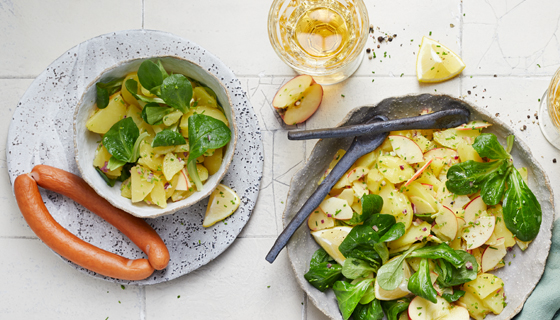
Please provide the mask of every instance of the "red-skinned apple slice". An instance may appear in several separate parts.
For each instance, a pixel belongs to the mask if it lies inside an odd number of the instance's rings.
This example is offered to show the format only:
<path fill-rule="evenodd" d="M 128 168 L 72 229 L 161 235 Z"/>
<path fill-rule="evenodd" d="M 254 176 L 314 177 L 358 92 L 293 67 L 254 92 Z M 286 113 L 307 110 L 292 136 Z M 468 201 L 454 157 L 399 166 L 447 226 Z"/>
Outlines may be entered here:
<path fill-rule="evenodd" d="M 484 215 L 480 217 L 472 223 L 467 223 L 466 227 L 463 229 L 462 238 L 466 241 L 467 249 L 470 250 L 477 248 L 483 245 L 491 236 L 494 230 L 495 226 L 495 216 L 488 216 L 485 211 Z"/>
<path fill-rule="evenodd" d="M 423 165 L 405 184 L 404 186 L 407 186 L 416 179 L 429 167 L 433 160 L 434 159 L 431 159 Z M 432 185 L 432 189 L 433 191 L 433 187 Z"/>
<path fill-rule="evenodd" d="M 427 189 L 430 194 L 435 198 L 436 194 L 435 189 L 434 191 L 434 186 L 430 184 L 426 183 L 421 183 L 423 187 Z"/>
<path fill-rule="evenodd" d="M 423 162 L 424 158 L 422 150 L 418 145 L 418 144 L 411 139 L 404 136 L 398 135 L 392 135 L 388 137 L 394 151 L 397 155 L 408 163 L 411 164 Z"/>
<path fill-rule="evenodd" d="M 459 162 L 459 157 L 458 152 L 454 150 L 449 148 L 436 148 L 429 151 L 424 154 L 424 158 L 426 161 L 433 158 L 442 158 L 446 160 L 448 164 L 454 164 Z"/>
<path fill-rule="evenodd" d="M 300 75 L 290 80 L 279 89 L 274 98 L 272 104 L 275 109 L 284 109 L 293 104 L 302 97 L 304 92 L 315 82 L 312 77 L 308 75 Z"/>
<path fill-rule="evenodd" d="M 183 168 L 180 172 L 179 177 L 177 184 L 177 186 L 175 190 L 182 191 L 188 191 L 192 186 L 188 177 L 188 175 L 187 171 Z"/>
<path fill-rule="evenodd" d="M 353 212 L 350 206 L 346 200 L 334 197 L 324 200 L 320 205 L 320 209 L 328 216 L 326 217 L 331 217 L 338 220 L 348 220 L 352 218 Z"/>
<path fill-rule="evenodd" d="M 290 125 L 294 125 L 305 121 L 314 114 L 320 105 L 322 101 L 323 95 L 323 89 L 320 84 L 314 83 L 304 92 L 302 97 L 293 104 L 288 106 L 284 113 L 281 116 L 286 124 Z"/>
<path fill-rule="evenodd" d="M 467 204 L 464 208 L 464 218 L 467 224 L 474 221 L 480 217 L 484 211 L 485 213 L 487 209 L 487 206 L 482 199 L 481 196 L 477 196 L 468 203 Z"/>
<path fill-rule="evenodd" d="M 486 128 L 492 125 L 492 124 L 485 121 L 475 121 L 477 120 L 467 123 L 455 128 L 457 130 L 476 130 Z"/>
<path fill-rule="evenodd" d="M 431 228 L 437 236 L 443 240 L 449 241 L 454 239 L 456 237 L 458 230 L 458 225 L 456 216 L 453 211 L 446 207 L 443 207 L 443 210 L 439 213 L 435 219 L 436 225 Z"/>
<path fill-rule="evenodd" d="M 498 263 L 504 258 L 507 252 L 504 244 L 503 243 L 500 245 L 492 246 L 488 246 L 484 251 L 482 257 L 482 262 L 481 264 L 482 272 L 486 272 L 491 270 L 495 268 Z"/>

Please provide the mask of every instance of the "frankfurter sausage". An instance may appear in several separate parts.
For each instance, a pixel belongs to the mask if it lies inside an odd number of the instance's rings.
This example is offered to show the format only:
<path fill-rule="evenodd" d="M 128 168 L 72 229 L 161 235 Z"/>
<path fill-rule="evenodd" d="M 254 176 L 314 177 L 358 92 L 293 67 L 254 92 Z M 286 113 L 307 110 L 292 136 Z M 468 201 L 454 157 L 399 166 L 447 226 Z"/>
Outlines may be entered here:
<path fill-rule="evenodd" d="M 150 264 L 157 270 L 163 269 L 167 266 L 170 259 L 169 251 L 161 238 L 150 225 L 143 220 L 133 216 L 113 206 L 106 200 L 100 196 L 81 178 L 71 173 L 60 169 L 45 165 L 37 165 L 33 169 L 30 175 L 36 181 L 38 185 L 44 188 L 66 196 L 72 199 L 108 222 L 119 230 L 138 246 L 148 257 Z"/>
<path fill-rule="evenodd" d="M 90 244 L 80 239 L 65 229 L 53 219 L 43 202 L 36 182 L 29 174 L 22 174 L 15 179 L 14 188 L 16 199 L 21 212 L 30 227 L 41 240 L 54 251 L 69 260 L 87 269 L 106 276 L 127 280 L 140 280 L 148 277 L 155 271 L 147 259 L 141 259 L 131 260 L 101 249 Z"/>

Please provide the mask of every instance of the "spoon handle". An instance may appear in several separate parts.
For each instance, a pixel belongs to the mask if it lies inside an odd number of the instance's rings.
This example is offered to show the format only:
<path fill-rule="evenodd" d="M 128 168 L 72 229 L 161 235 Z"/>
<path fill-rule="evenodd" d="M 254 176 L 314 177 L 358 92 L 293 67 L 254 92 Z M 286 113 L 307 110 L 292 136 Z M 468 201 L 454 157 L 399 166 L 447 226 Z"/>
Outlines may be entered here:
<path fill-rule="evenodd" d="M 331 189 L 353 164 L 357 160 L 363 155 L 367 153 L 381 145 L 387 135 L 380 135 L 374 142 L 375 144 L 371 150 L 363 148 L 356 137 L 353 142 L 345 154 L 335 166 L 316 190 L 308 199 L 280 235 L 267 255 L 266 260 L 270 263 L 274 262 L 279 253 L 286 245 L 289 240 L 300 226 L 306 220 L 313 210 L 317 208 Z"/>
<path fill-rule="evenodd" d="M 304 140 L 313 139 L 336 138 L 352 136 L 358 136 L 368 134 L 373 134 L 392 131 L 416 129 L 435 129 L 452 128 L 468 122 L 470 112 L 465 109 L 459 109 L 458 108 L 434 112 L 430 114 L 406 118 L 363 124 L 346 126 L 334 128 L 298 131 L 292 131 L 288 132 L 288 140 Z"/>

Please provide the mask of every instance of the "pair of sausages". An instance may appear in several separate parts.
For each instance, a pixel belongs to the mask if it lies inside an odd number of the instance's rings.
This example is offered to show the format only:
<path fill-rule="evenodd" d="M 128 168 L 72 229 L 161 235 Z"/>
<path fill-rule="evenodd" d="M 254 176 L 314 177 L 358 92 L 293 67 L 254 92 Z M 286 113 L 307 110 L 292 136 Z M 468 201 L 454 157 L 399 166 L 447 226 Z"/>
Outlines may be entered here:
<path fill-rule="evenodd" d="M 65 258 L 85 268 L 102 275 L 125 280 L 141 280 L 147 278 L 156 270 L 164 269 L 167 265 L 170 258 L 168 250 L 163 241 L 151 226 L 143 220 L 114 207 L 107 201 L 101 197 L 81 178 L 73 174 L 60 169 L 44 165 L 38 165 L 33 168 L 32 173 L 19 175 L 14 182 L 14 192 L 20 211 L 31 228 L 40 239 L 53 250 Z M 54 220 L 44 204 L 37 186 L 59 193 L 70 198 L 96 214 L 114 226 L 130 239 L 147 255 L 149 259 L 139 259 L 131 260 L 96 247 L 80 239 L 71 233 Z"/>

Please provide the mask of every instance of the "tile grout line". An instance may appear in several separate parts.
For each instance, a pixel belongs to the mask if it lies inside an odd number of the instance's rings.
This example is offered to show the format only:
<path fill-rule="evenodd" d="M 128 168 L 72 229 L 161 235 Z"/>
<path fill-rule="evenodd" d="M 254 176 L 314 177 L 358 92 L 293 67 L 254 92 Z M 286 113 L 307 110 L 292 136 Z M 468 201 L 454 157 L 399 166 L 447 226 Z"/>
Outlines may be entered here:
<path fill-rule="evenodd" d="M 141 29 L 144 29 L 145 21 L 145 0 L 141 0 Z"/>
<path fill-rule="evenodd" d="M 146 320 L 147 318 L 147 310 L 146 291 L 146 286 L 142 286 L 141 293 L 141 298 L 140 296 L 142 309 L 141 311 L 140 318 L 142 320 Z"/>

